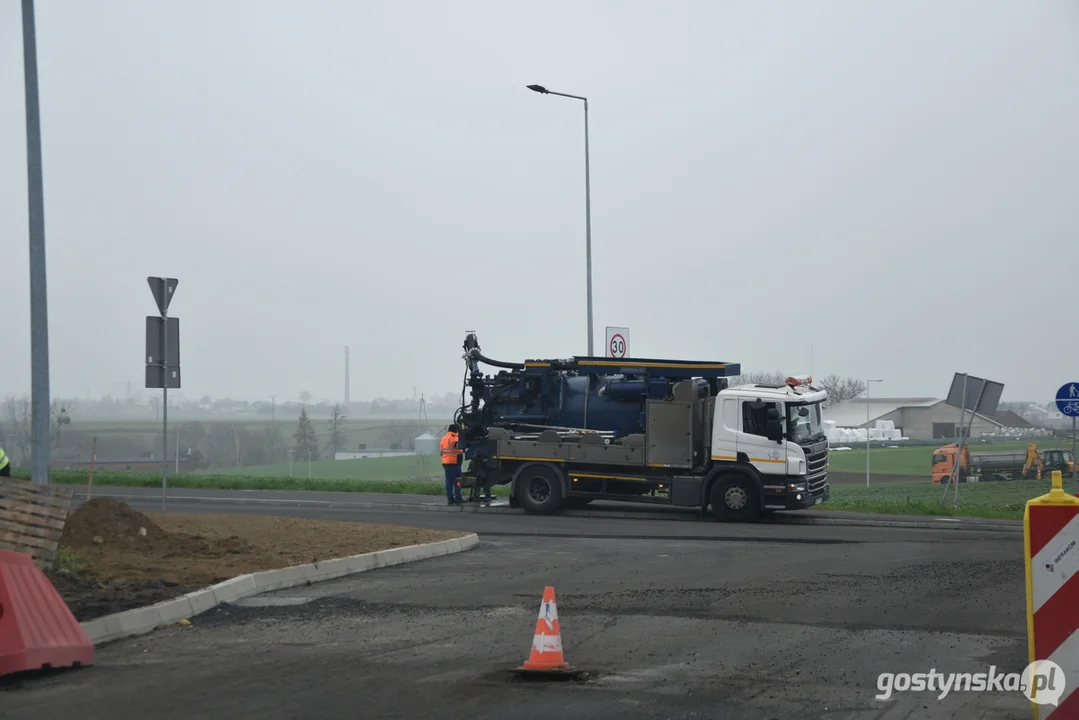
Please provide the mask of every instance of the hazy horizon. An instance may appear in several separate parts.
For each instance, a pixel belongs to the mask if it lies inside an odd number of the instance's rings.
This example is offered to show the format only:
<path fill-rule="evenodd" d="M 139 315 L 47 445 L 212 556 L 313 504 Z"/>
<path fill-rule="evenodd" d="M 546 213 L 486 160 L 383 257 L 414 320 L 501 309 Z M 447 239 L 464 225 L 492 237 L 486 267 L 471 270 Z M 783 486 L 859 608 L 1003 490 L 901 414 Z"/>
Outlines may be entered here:
<path fill-rule="evenodd" d="M 52 395 L 92 398 L 143 386 L 144 317 L 156 312 L 145 277 L 164 274 L 180 280 L 170 312 L 181 319 L 183 395 L 283 400 L 343 397 L 344 346 L 351 347 L 351 398 L 434 396 L 460 389 L 463 335 L 475 329 L 486 355 L 506 360 L 586 354 L 582 103 L 529 92 L 526 83 L 589 97 L 596 354 L 603 353 L 604 325 L 628 325 L 632 356 L 738 361 L 744 370 L 882 378 L 873 395 L 945 397 L 956 370 L 1005 382 L 1004 400 L 1049 401 L 1058 386 L 1079 378 L 1073 292 L 1054 270 L 1079 265 L 1079 218 L 1072 207 L 1079 182 L 1079 5 L 1068 2 L 785 2 L 549 2 L 542 11 L 485 0 L 452 4 L 327 0 L 302 6 L 278 0 L 152 4 L 134 0 L 36 1 L 43 144 Z M 24 93 L 20 4 L 0 7 L 0 228 L 4 290 L 0 396 L 29 392 L 30 370 Z"/>

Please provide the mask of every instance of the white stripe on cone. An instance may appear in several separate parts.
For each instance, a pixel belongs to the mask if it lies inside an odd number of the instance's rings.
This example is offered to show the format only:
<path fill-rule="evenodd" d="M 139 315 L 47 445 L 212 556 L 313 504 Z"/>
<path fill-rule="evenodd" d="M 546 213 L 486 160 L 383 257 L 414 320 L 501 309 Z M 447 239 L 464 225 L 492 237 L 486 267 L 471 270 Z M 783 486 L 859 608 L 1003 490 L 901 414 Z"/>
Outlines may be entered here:
<path fill-rule="evenodd" d="M 562 652 L 562 647 L 560 635 L 548 635 L 544 633 L 535 634 L 532 649 L 539 653 L 550 652 Z"/>
<path fill-rule="evenodd" d="M 1077 514 L 1063 529 L 1033 557 L 1031 563 L 1033 608 L 1036 613 L 1070 578 L 1079 573 L 1079 514 Z"/>
<path fill-rule="evenodd" d="M 1079 682 L 1079 631 L 1075 631 L 1047 658 L 1061 667 L 1064 677 L 1064 689 L 1059 698 L 1058 704 L 1062 704 L 1075 690 Z M 1041 705 L 1040 716 L 1047 719 L 1056 717 L 1052 711 L 1056 709 L 1054 705 Z"/>

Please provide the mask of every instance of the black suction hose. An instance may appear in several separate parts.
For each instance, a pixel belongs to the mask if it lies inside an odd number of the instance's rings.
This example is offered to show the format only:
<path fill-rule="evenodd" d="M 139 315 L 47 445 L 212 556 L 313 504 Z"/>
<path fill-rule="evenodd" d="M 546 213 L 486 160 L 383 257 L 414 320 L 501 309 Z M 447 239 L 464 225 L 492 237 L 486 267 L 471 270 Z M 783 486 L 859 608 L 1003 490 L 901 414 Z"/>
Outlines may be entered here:
<path fill-rule="evenodd" d="M 494 360 L 486 357 L 479 352 L 478 349 L 473 349 L 469 352 L 471 356 L 479 361 L 492 366 L 512 370 L 520 370 L 524 369 L 524 363 L 512 363 Z"/>

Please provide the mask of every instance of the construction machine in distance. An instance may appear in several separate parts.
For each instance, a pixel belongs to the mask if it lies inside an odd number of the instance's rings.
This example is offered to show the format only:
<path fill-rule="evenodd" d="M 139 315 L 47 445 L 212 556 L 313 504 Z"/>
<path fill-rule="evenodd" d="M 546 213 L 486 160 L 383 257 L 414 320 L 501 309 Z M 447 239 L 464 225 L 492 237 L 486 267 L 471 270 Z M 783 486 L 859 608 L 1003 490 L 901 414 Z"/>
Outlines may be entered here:
<path fill-rule="evenodd" d="M 969 446 L 964 445 L 962 458 L 958 470 L 959 482 L 986 481 L 1003 481 L 1042 478 L 1043 473 L 1059 470 L 1066 474 L 1073 472 L 1074 458 L 1070 450 L 1056 449 L 1039 450 L 1037 444 L 1031 442 L 1025 452 L 969 452 Z M 932 458 L 931 478 L 934 484 L 947 483 L 952 475 L 959 444 L 953 443 L 934 450 Z"/>
<path fill-rule="evenodd" d="M 476 496 L 480 487 L 502 485 L 510 486 L 510 504 L 539 515 L 601 499 L 697 508 L 723 521 L 748 522 L 773 511 L 811 508 L 829 500 L 828 444 L 823 431 L 820 408 L 828 393 L 812 386 L 810 378 L 789 378 L 783 384 L 728 387 L 728 378 L 741 374 L 738 363 L 576 356 L 571 358 L 501 362 L 483 356 L 475 333 L 469 332 L 464 343 L 465 374 L 461 407 L 456 414 L 464 460 L 461 484 Z M 499 370 L 485 375 L 482 364 Z"/>

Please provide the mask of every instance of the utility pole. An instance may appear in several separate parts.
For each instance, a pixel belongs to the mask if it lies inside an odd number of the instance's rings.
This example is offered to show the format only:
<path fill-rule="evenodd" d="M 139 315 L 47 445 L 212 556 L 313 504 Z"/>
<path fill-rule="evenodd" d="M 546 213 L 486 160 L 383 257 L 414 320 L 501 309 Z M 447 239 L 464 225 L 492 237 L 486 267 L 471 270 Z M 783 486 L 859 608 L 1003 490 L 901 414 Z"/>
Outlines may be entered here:
<path fill-rule="evenodd" d="M 270 395 L 272 405 L 271 407 L 272 417 L 271 415 L 272 422 L 275 422 L 275 405 L 276 395 Z"/>
<path fill-rule="evenodd" d="M 29 250 L 31 350 L 31 425 L 32 483 L 39 485 L 49 485 L 50 435 L 50 386 L 46 263 L 40 111 L 37 64 L 35 20 L 33 0 L 22 0 L 25 103 L 27 152 L 29 221 Z"/>

